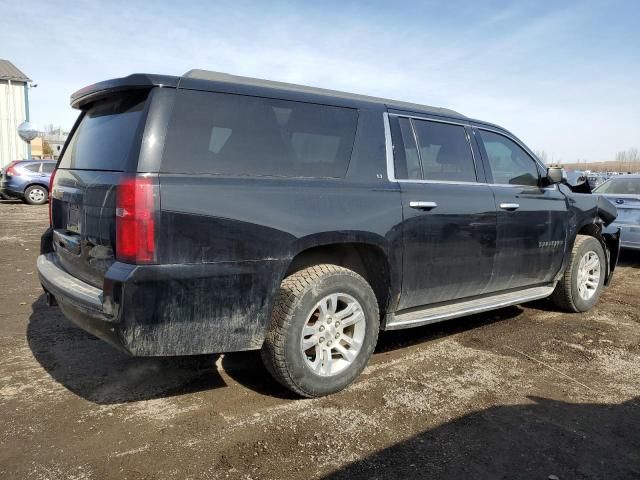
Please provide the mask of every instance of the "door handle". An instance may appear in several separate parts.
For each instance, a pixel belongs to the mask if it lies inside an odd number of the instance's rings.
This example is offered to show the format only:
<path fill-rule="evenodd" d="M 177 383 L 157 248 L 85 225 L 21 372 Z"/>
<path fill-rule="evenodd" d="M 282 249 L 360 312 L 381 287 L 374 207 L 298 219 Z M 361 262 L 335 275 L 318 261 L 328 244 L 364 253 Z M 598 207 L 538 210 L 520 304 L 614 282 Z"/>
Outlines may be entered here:
<path fill-rule="evenodd" d="M 520 206 L 518 203 L 501 203 L 500 206 L 500 208 L 504 210 L 513 211 L 517 210 Z"/>
<path fill-rule="evenodd" d="M 437 203 L 436 202 L 426 201 L 410 201 L 409 206 L 412 208 L 423 210 L 431 210 L 437 207 Z"/>

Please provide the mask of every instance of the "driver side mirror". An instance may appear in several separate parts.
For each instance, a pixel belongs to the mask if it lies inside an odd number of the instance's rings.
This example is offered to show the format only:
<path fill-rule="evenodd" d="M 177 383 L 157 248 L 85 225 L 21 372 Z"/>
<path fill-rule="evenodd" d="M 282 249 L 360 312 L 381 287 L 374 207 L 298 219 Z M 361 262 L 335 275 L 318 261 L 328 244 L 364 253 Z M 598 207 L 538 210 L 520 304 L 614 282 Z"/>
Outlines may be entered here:
<path fill-rule="evenodd" d="M 547 181 L 549 185 L 558 184 L 562 182 L 565 177 L 564 169 L 561 167 L 548 167 L 547 170 Z"/>

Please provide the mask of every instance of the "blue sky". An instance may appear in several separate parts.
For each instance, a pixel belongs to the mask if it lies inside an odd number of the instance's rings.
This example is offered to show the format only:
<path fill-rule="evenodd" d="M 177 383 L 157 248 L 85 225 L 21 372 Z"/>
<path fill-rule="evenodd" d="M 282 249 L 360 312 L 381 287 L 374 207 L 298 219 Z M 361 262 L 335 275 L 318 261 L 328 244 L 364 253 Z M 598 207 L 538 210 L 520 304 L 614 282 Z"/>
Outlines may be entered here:
<path fill-rule="evenodd" d="M 77 113 L 68 106 L 69 94 L 87 84 L 136 72 L 149 72 L 179 75 L 194 67 L 367 94 L 451 108 L 472 117 L 500 124 L 515 133 L 534 150 L 545 150 L 551 158 L 564 161 L 613 159 L 617 151 L 640 145 L 640 1 L 543 1 L 504 2 L 496 1 L 356 2 L 346 1 L 286 2 L 221 1 L 217 2 L 41 1 L 20 2 L 0 0 L 0 58 L 9 59 L 39 84 L 30 94 L 32 120 L 42 125 L 52 123 L 70 127 Z"/>

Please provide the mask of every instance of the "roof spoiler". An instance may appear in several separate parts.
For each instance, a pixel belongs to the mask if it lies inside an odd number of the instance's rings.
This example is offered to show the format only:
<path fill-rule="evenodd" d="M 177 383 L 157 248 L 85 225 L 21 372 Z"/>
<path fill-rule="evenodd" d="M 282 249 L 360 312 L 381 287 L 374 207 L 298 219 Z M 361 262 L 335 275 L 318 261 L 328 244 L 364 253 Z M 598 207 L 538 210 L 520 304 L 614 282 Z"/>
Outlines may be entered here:
<path fill-rule="evenodd" d="M 126 77 L 118 78 L 104 81 L 93 84 L 83 88 L 73 93 L 70 98 L 70 104 L 73 108 L 80 109 L 98 99 L 119 91 L 139 89 L 149 89 L 153 87 L 176 87 L 179 79 L 178 77 L 162 75 L 142 74 L 133 74 Z"/>

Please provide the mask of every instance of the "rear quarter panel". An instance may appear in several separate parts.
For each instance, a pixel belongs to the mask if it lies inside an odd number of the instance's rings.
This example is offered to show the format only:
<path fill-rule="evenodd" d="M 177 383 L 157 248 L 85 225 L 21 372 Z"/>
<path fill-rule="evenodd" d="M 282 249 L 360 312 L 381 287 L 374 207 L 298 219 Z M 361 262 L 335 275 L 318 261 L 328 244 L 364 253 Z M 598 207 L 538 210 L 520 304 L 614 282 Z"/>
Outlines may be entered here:
<path fill-rule="evenodd" d="M 225 177 L 214 175 L 159 174 L 161 214 L 159 225 L 158 260 L 164 270 L 169 273 L 172 265 L 183 266 L 158 281 L 144 280 L 137 282 L 135 295 L 147 297 L 149 308 L 128 313 L 129 318 L 135 318 L 128 332 L 140 338 L 150 338 L 159 334 L 171 339 L 170 353 L 199 353 L 260 348 L 270 321 L 274 298 L 293 258 L 302 251 L 317 246 L 342 243 L 365 243 L 379 247 L 388 257 L 394 280 L 391 295 L 400 290 L 401 247 L 399 226 L 403 220 L 399 187 L 387 179 L 382 111 L 361 111 L 353 152 L 346 178 Z"/>

